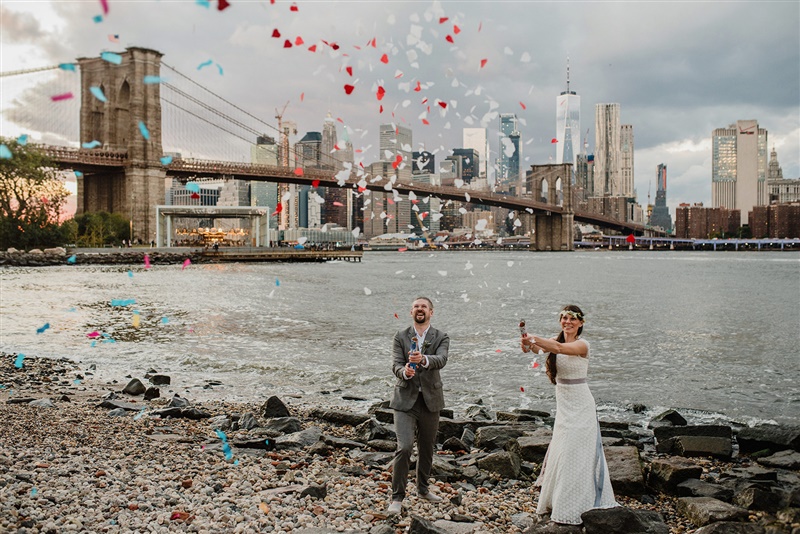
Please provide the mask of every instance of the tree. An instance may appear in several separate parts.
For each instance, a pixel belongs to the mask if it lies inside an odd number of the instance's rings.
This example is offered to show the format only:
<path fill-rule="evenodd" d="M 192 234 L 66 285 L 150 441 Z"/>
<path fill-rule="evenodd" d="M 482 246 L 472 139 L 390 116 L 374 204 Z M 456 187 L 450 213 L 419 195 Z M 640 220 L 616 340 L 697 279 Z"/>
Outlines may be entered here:
<path fill-rule="evenodd" d="M 93 213 L 85 213 L 75 218 L 77 226 L 77 241 L 80 246 L 98 247 L 108 244 L 119 244 L 122 240 L 126 240 L 130 239 L 130 224 L 128 219 L 118 213 L 110 214 L 107 212 L 95 212 Z"/>
<path fill-rule="evenodd" d="M 15 247 L 24 249 L 36 247 L 46 247 L 66 244 L 70 227 L 61 223 L 62 210 L 70 193 L 64 186 L 64 179 L 51 161 L 33 146 L 20 144 L 15 140 L 0 138 L 0 142 L 8 147 L 12 155 L 11 159 L 0 159 L 0 249 Z"/>

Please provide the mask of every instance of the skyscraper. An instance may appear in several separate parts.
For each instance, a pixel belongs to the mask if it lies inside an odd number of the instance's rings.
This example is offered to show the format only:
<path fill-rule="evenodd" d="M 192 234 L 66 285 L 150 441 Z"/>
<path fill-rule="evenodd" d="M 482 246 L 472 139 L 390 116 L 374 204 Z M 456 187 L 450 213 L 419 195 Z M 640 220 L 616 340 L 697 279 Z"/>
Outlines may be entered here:
<path fill-rule="evenodd" d="M 251 194 L 250 198 L 252 206 L 265 206 L 274 211 L 277 207 L 279 201 L 278 184 L 273 182 L 250 181 Z M 278 166 L 278 146 L 273 138 L 265 135 L 257 137 L 256 144 L 251 146 L 251 162 L 255 164 Z M 276 228 L 278 224 L 278 217 L 275 215 L 271 215 L 269 221 L 270 228 Z"/>
<path fill-rule="evenodd" d="M 759 128 L 757 120 L 740 120 L 726 128 L 715 129 L 712 138 L 712 207 L 724 207 L 730 209 L 739 209 L 742 225 L 747 223 L 748 212 L 755 206 L 764 206 L 767 201 L 767 130 Z"/>
<path fill-rule="evenodd" d="M 476 150 L 467 148 L 458 148 L 453 150 L 453 156 L 462 158 L 461 166 L 462 170 L 462 176 L 461 176 L 465 183 L 470 184 L 473 180 L 477 180 L 479 177 L 480 158 Z"/>
<path fill-rule="evenodd" d="M 615 103 L 609 104 L 596 104 L 596 113 L 595 145 L 594 172 L 594 196 L 620 196 L 620 172 L 621 168 L 620 153 L 620 105 Z"/>
<path fill-rule="evenodd" d="M 478 154 L 480 163 L 479 170 L 479 174 L 478 178 L 488 180 L 488 173 L 489 149 L 487 132 L 486 128 L 463 128 L 463 140 L 462 147 L 475 150 Z"/>
<path fill-rule="evenodd" d="M 500 114 L 500 122 L 498 170 L 498 174 L 495 181 L 495 185 L 500 188 L 507 189 L 510 183 L 515 183 L 519 180 L 520 160 L 520 134 L 517 128 L 517 116 L 512 113 Z"/>
<path fill-rule="evenodd" d="M 577 160 L 577 155 L 580 150 L 580 97 L 574 91 L 570 91 L 569 70 L 569 61 L 567 67 L 567 79 L 566 90 L 557 97 L 556 152 L 556 164 L 573 163 L 573 173 Z"/>
<path fill-rule="evenodd" d="M 411 180 L 412 168 L 412 133 L 411 129 L 401 126 L 393 124 L 381 124 L 379 132 L 380 136 L 379 140 L 380 158 L 383 161 L 393 162 L 397 161 L 397 155 L 402 157 L 397 167 L 398 173 L 398 180 L 406 183 Z"/>
<path fill-rule="evenodd" d="M 620 180 L 619 195 L 630 198 L 635 197 L 634 186 L 634 142 L 633 125 L 627 124 L 621 125 L 620 136 Z"/>
<path fill-rule="evenodd" d="M 667 179 L 667 167 L 664 163 L 657 166 L 657 189 L 654 208 L 651 215 L 650 222 L 651 226 L 660 227 L 667 231 L 671 231 L 672 221 L 666 201 Z"/>

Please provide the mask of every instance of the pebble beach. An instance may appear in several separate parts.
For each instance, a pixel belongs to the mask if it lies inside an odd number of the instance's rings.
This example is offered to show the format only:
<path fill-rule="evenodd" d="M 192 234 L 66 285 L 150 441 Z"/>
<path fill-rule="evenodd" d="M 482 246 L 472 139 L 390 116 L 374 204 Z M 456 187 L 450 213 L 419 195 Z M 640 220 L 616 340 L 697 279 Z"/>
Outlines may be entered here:
<path fill-rule="evenodd" d="M 245 418 L 263 412 L 263 403 L 185 402 L 203 417 L 161 417 L 175 395 L 162 385 L 159 397 L 148 400 L 120 392 L 129 379 L 121 376 L 116 383 L 95 381 L 90 371 L 71 361 L 26 357 L 18 369 L 19 357 L 3 354 L 0 371 L 0 532 L 15 532 L 355 532 L 382 534 L 409 532 L 515 533 L 537 528 L 535 510 L 538 490 L 533 487 L 533 473 L 513 479 L 490 475 L 480 477 L 481 483 L 437 480 L 431 488 L 445 499 L 437 505 L 416 498 L 410 478 L 410 494 L 402 515 L 388 518 L 384 513 L 391 497 L 390 446 L 377 440 L 372 447 L 354 441 L 354 426 L 321 420 L 312 415 L 321 407 L 304 405 L 301 399 L 289 399 L 285 406 L 304 431 L 313 430 L 309 444 L 281 442 L 280 432 L 270 431 L 262 419 L 245 426 Z M 628 509 L 659 512 L 671 534 L 693 532 L 696 527 L 676 511 L 676 498 L 658 494 L 643 501 L 618 495 L 618 502 Z M 765 513 L 752 511 L 748 519 L 752 525 L 765 520 Z M 791 521 L 770 532 L 797 532 Z M 123 410 L 100 406 L 104 399 L 121 403 Z M 710 473 L 721 465 L 710 458 L 702 463 Z M 422 525 L 434 525 L 441 530 L 420 530 Z M 225 421 L 234 422 L 220 437 Z M 265 444 L 253 449 L 253 442 Z"/>

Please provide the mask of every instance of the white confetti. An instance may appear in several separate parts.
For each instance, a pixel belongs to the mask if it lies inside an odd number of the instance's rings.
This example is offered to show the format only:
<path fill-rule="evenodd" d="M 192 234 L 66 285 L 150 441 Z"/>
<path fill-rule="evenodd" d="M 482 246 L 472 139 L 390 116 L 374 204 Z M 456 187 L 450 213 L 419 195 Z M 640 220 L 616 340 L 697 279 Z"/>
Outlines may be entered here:
<path fill-rule="evenodd" d="M 514 265 L 514 261 L 513 260 L 509 260 L 507 263 L 508 268 L 509 267 L 512 267 Z"/>
<path fill-rule="evenodd" d="M 372 292 L 368 287 L 364 287 L 364 294 L 368 296 L 372 294 Z"/>
<path fill-rule="evenodd" d="M 354 235 L 357 239 L 360 233 L 360 227 L 357 227 L 352 230 L 353 237 Z"/>
<path fill-rule="evenodd" d="M 442 276 L 447 276 L 447 271 L 443 270 L 439 270 L 438 273 L 439 274 Z"/>

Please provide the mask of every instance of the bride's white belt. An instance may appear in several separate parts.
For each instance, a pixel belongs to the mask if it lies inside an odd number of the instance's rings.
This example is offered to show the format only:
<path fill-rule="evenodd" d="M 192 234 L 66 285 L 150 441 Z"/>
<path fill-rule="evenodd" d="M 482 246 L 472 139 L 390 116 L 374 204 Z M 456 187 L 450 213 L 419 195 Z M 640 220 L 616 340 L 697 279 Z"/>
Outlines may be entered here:
<path fill-rule="evenodd" d="M 587 379 L 585 378 L 570 379 L 562 378 L 557 378 L 557 384 L 571 385 L 578 384 L 583 384 L 587 383 Z"/>

